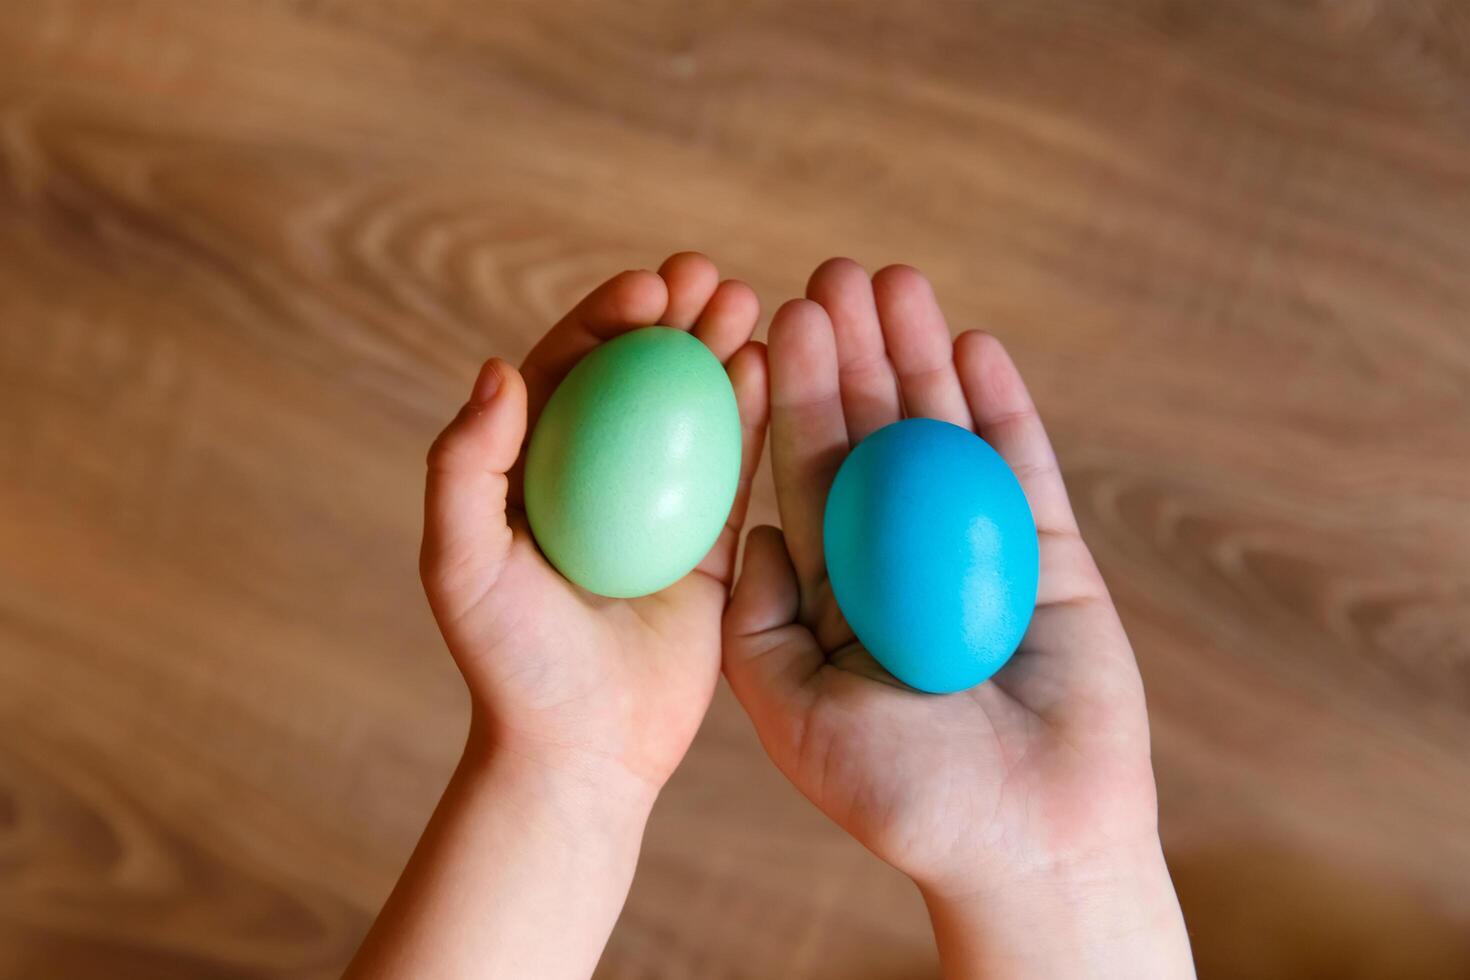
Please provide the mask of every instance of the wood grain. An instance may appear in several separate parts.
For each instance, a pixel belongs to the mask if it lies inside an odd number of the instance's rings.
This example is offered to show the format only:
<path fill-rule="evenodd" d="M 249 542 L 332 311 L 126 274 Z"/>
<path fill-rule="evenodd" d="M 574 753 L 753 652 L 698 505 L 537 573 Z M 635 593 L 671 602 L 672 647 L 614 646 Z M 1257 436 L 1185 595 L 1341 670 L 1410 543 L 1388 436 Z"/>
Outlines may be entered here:
<path fill-rule="evenodd" d="M 337 974 L 398 871 L 457 755 L 467 708 L 413 574 L 423 451 L 486 355 L 519 356 L 569 301 L 611 272 L 697 246 L 776 305 L 828 254 L 917 264 L 932 276 L 957 328 L 982 324 L 1006 338 L 1046 413 L 1082 520 L 1136 641 L 1150 696 L 1166 838 L 1204 977 L 1460 977 L 1470 973 L 1470 176 L 1470 8 L 1458 0 L 991 2 L 982 4 L 474 3 L 464 0 L 46 0 L 0 7 L 0 977 L 313 978 Z M 724 693 L 656 813 L 633 894 L 603 962 L 605 978 L 894 978 L 934 974 L 928 927 L 911 889 L 815 814 L 765 762 L 739 710 Z"/>

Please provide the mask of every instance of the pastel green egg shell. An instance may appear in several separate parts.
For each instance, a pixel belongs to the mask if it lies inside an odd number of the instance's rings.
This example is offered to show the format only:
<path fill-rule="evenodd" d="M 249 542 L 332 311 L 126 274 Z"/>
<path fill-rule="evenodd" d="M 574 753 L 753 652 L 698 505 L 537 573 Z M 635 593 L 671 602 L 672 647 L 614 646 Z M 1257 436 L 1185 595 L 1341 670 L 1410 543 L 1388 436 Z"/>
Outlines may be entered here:
<path fill-rule="evenodd" d="M 594 349 L 567 374 L 544 408 L 528 445 L 524 487 L 527 518 L 541 551 L 567 579 L 595 594 L 624 598 L 651 594 L 681 579 L 703 559 L 725 525 L 736 492 L 741 460 L 741 427 L 734 393 L 723 366 L 705 345 L 685 331 L 653 325 L 626 333 Z"/>

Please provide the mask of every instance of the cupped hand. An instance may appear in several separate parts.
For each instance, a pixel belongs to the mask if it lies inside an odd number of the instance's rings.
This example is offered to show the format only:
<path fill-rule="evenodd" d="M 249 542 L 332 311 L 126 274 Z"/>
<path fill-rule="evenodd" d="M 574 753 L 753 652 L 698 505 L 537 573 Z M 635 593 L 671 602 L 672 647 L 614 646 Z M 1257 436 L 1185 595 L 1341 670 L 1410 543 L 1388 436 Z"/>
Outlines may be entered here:
<path fill-rule="evenodd" d="M 765 347 L 750 340 L 760 311 L 754 292 L 740 281 L 721 281 L 711 260 L 693 252 L 669 257 L 660 270 L 623 272 L 594 290 L 544 336 L 518 370 L 497 358 L 484 364 L 468 402 L 438 438 L 429 453 L 421 575 L 435 618 L 472 694 L 475 737 L 493 743 L 496 751 L 579 776 L 622 779 L 635 791 L 657 791 L 680 761 L 707 708 L 720 668 L 720 627 L 752 474 L 760 455 L 766 420 Z M 689 330 L 725 364 L 736 395 L 743 431 L 741 477 L 729 521 L 708 555 L 692 573 L 657 594 L 630 600 L 606 599 L 586 592 L 563 578 L 538 551 L 522 510 L 519 463 L 526 434 L 561 379 L 589 351 L 626 331 L 654 324 Z"/>
<path fill-rule="evenodd" d="M 929 895 L 986 895 L 1114 852 L 1157 853 L 1156 803 L 1142 688 L 1130 644 L 1078 528 L 1046 433 L 1013 362 L 996 338 L 976 331 L 952 339 L 928 281 L 910 267 L 890 266 L 871 278 L 857 264 L 838 258 L 815 271 L 804 299 L 784 304 L 773 320 L 769 341 L 773 470 L 784 533 L 768 526 L 750 532 L 742 572 L 725 617 L 725 673 L 775 764 L 824 812 L 882 858 L 915 879 Z M 940 696 L 910 690 L 887 673 L 858 642 L 834 601 L 823 559 L 822 524 L 827 491 L 848 450 L 876 429 L 907 416 L 941 419 L 974 430 L 1005 458 L 1026 492 L 1040 535 L 1040 587 L 1035 617 L 1016 655 L 992 680 L 965 692 Z"/>

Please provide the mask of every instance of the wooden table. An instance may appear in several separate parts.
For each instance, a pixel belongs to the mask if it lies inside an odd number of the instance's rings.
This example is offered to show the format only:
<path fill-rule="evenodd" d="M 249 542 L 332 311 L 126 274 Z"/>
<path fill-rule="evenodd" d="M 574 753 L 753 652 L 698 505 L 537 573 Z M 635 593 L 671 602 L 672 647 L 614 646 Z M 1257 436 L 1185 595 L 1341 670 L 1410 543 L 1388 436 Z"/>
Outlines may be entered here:
<path fill-rule="evenodd" d="M 0 977 L 330 977 L 340 970 L 396 875 L 456 758 L 467 715 L 464 694 L 423 603 L 414 571 L 424 449 L 489 353 L 519 357 L 558 312 L 606 274 L 694 246 L 754 285 L 771 309 L 826 255 L 915 263 L 932 276 L 956 326 L 993 329 L 1015 352 L 1050 423 L 1081 518 L 1136 641 L 1150 695 L 1166 842 L 1205 977 L 1465 977 L 1470 964 L 1470 14 L 1463 0 L 1276 2 L 1021 0 L 850 5 L 309 0 L 16 0 L 0 11 Z M 894 979 L 934 972 L 926 921 L 909 886 L 826 823 L 766 762 L 740 710 L 723 691 L 692 753 L 658 806 L 631 899 L 603 963 L 604 977 Z M 757 514 L 773 512 L 764 477 Z"/>

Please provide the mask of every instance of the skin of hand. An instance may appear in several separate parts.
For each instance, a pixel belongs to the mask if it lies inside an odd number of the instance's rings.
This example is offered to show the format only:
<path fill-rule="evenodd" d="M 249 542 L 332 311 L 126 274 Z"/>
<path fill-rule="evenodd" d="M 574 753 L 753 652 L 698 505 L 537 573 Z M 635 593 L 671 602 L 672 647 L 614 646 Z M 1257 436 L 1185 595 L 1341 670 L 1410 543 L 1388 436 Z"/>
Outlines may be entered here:
<path fill-rule="evenodd" d="M 833 259 L 814 272 L 804 298 L 780 308 L 769 331 L 772 461 L 783 531 L 763 526 L 750 531 L 742 570 L 724 620 L 724 672 L 773 761 L 809 799 L 874 853 L 916 881 L 930 909 L 946 976 L 1192 977 L 1187 935 L 1159 845 L 1156 795 L 1143 690 L 1129 641 L 1076 523 L 1052 448 L 1021 377 L 999 341 L 982 332 L 952 338 L 929 283 L 913 268 L 891 265 L 872 277 L 850 260 Z M 914 692 L 891 677 L 859 644 L 834 601 L 823 558 L 822 523 L 827 491 L 849 449 L 874 430 L 908 415 L 941 419 L 974 430 L 1003 456 L 1026 492 L 1040 536 L 1040 586 L 1035 616 L 1017 654 L 991 680 L 968 691 L 942 696 Z"/>
<path fill-rule="evenodd" d="M 713 262 L 695 252 L 672 255 L 657 272 L 631 271 L 616 276 L 589 294 L 533 348 L 519 371 L 497 358 L 484 364 L 467 404 L 434 443 L 429 455 L 421 575 L 434 616 L 470 691 L 473 718 L 465 756 L 404 873 L 348 974 L 354 977 L 490 976 L 583 977 L 590 975 L 626 896 L 649 808 L 689 746 L 713 694 L 721 667 L 720 624 L 733 572 L 739 531 L 766 428 L 767 377 L 764 345 L 750 341 L 760 310 L 754 291 L 739 281 L 721 281 Z M 628 330 L 654 324 L 689 330 L 725 364 L 736 395 L 743 432 L 741 477 L 729 521 L 703 562 L 681 581 L 649 597 L 617 601 L 592 595 L 564 580 L 537 550 L 522 509 L 520 464 L 525 436 L 561 379 L 588 351 Z"/>

